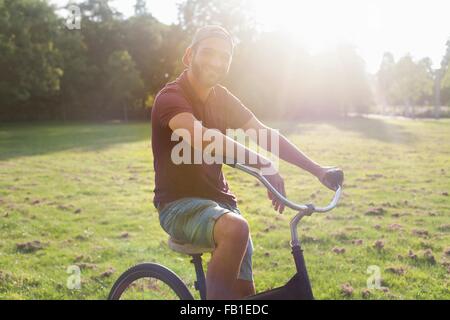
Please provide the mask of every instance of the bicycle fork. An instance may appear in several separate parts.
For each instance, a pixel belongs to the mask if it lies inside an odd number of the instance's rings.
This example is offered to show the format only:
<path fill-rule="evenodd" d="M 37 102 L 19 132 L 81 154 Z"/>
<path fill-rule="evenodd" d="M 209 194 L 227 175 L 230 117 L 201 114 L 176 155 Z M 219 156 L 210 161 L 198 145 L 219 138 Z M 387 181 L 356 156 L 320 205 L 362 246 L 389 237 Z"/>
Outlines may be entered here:
<path fill-rule="evenodd" d="M 297 271 L 297 283 L 299 287 L 298 290 L 302 293 L 303 299 L 309 299 L 313 300 L 314 298 L 309 278 L 307 271 L 306 265 L 304 260 L 303 251 L 301 248 L 300 244 L 292 245 L 292 252 L 294 259 Z"/>
<path fill-rule="evenodd" d="M 298 236 L 297 228 L 298 224 L 303 217 L 307 215 L 311 215 L 314 211 L 314 205 L 307 205 L 308 209 L 300 211 L 297 215 L 292 218 L 290 222 L 291 236 L 291 244 L 292 254 L 294 259 L 297 272 L 296 277 L 296 282 L 298 285 L 304 299 L 314 299 L 314 298 L 304 258 L 303 252 Z"/>
<path fill-rule="evenodd" d="M 202 264 L 202 254 L 192 254 L 191 256 L 192 258 L 191 263 L 193 263 L 195 268 L 196 275 L 196 279 L 197 279 L 194 284 L 196 290 L 198 290 L 200 294 L 201 300 L 206 300 L 206 281 L 204 272 Z"/>

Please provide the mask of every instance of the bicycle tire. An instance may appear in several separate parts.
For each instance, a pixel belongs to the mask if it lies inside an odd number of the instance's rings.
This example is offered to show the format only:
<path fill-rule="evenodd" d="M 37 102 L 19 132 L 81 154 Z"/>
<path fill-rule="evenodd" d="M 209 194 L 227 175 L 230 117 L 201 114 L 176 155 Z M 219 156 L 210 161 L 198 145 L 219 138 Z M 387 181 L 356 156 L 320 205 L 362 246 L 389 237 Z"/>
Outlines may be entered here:
<path fill-rule="evenodd" d="M 194 298 L 184 283 L 174 272 L 162 265 L 154 263 L 143 263 L 132 267 L 122 274 L 114 284 L 108 296 L 108 300 L 119 300 L 123 292 L 135 281 L 141 278 L 156 278 L 164 283 L 182 300 L 194 300 Z"/>

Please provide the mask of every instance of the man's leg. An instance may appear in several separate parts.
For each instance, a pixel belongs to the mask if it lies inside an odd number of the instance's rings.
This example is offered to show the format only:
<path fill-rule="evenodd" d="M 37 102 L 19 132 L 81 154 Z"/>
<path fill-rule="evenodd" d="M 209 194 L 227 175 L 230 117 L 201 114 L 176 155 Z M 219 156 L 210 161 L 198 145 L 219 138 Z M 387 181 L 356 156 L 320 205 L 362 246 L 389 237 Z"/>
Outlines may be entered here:
<path fill-rule="evenodd" d="M 234 294 L 237 298 L 237 299 L 244 298 L 248 296 L 253 295 L 256 293 L 254 283 L 253 281 L 241 279 L 236 279 L 233 286 L 233 290 Z M 209 265 L 208 263 L 208 267 L 209 269 Z M 212 255 L 213 257 L 213 252 Z"/>
<path fill-rule="evenodd" d="M 235 282 L 233 291 L 240 297 L 238 298 L 243 298 L 255 294 L 255 289 L 253 281 L 245 280 L 241 279 L 237 279 Z"/>
<path fill-rule="evenodd" d="M 247 222 L 241 215 L 230 212 L 222 215 L 216 222 L 213 231 L 213 235 L 216 247 L 209 263 L 206 277 L 207 287 L 207 299 L 237 299 L 243 297 L 236 293 L 236 283 L 242 260 L 246 250 L 249 237 L 249 227 Z"/>
<path fill-rule="evenodd" d="M 239 298 L 244 298 L 248 296 L 253 295 L 256 293 L 254 283 L 252 280 L 246 280 L 237 278 L 235 282 L 233 287 L 233 291 L 236 297 Z M 214 254 L 214 252 L 211 252 L 211 258 Z M 208 263 L 208 267 L 209 269 L 209 265 Z M 247 249 L 248 251 L 248 246 Z M 245 255 L 244 258 L 245 260 Z"/>
<path fill-rule="evenodd" d="M 247 246 L 246 252 L 242 261 L 241 268 L 240 266 L 239 276 L 235 283 L 234 287 L 234 291 L 240 298 L 244 298 L 251 295 L 255 295 L 255 289 L 253 281 L 252 270 L 252 264 L 253 244 L 250 234 Z"/>

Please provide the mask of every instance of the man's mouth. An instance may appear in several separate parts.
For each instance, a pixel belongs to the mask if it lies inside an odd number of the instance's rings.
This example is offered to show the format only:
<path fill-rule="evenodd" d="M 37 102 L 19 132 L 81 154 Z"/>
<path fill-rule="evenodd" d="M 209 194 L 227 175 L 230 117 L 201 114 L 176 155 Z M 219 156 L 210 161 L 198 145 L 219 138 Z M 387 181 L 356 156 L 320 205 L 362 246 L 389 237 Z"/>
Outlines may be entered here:
<path fill-rule="evenodd" d="M 220 76 L 221 73 L 218 71 L 212 68 L 207 67 L 206 70 L 209 74 L 213 74 L 212 75 L 217 77 Z"/>

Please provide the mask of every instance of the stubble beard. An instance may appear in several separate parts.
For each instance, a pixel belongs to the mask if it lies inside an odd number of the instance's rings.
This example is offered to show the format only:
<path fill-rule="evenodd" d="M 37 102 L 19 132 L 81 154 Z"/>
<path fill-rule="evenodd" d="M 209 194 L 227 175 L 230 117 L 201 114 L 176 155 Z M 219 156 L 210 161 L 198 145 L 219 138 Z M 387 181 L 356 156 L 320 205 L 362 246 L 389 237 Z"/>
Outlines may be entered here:
<path fill-rule="evenodd" d="M 203 66 L 198 63 L 194 60 L 192 63 L 192 70 L 194 75 L 199 81 L 202 85 L 209 88 L 213 87 L 218 84 L 221 80 L 223 80 L 226 74 L 226 72 L 215 70 L 207 66 Z"/>

